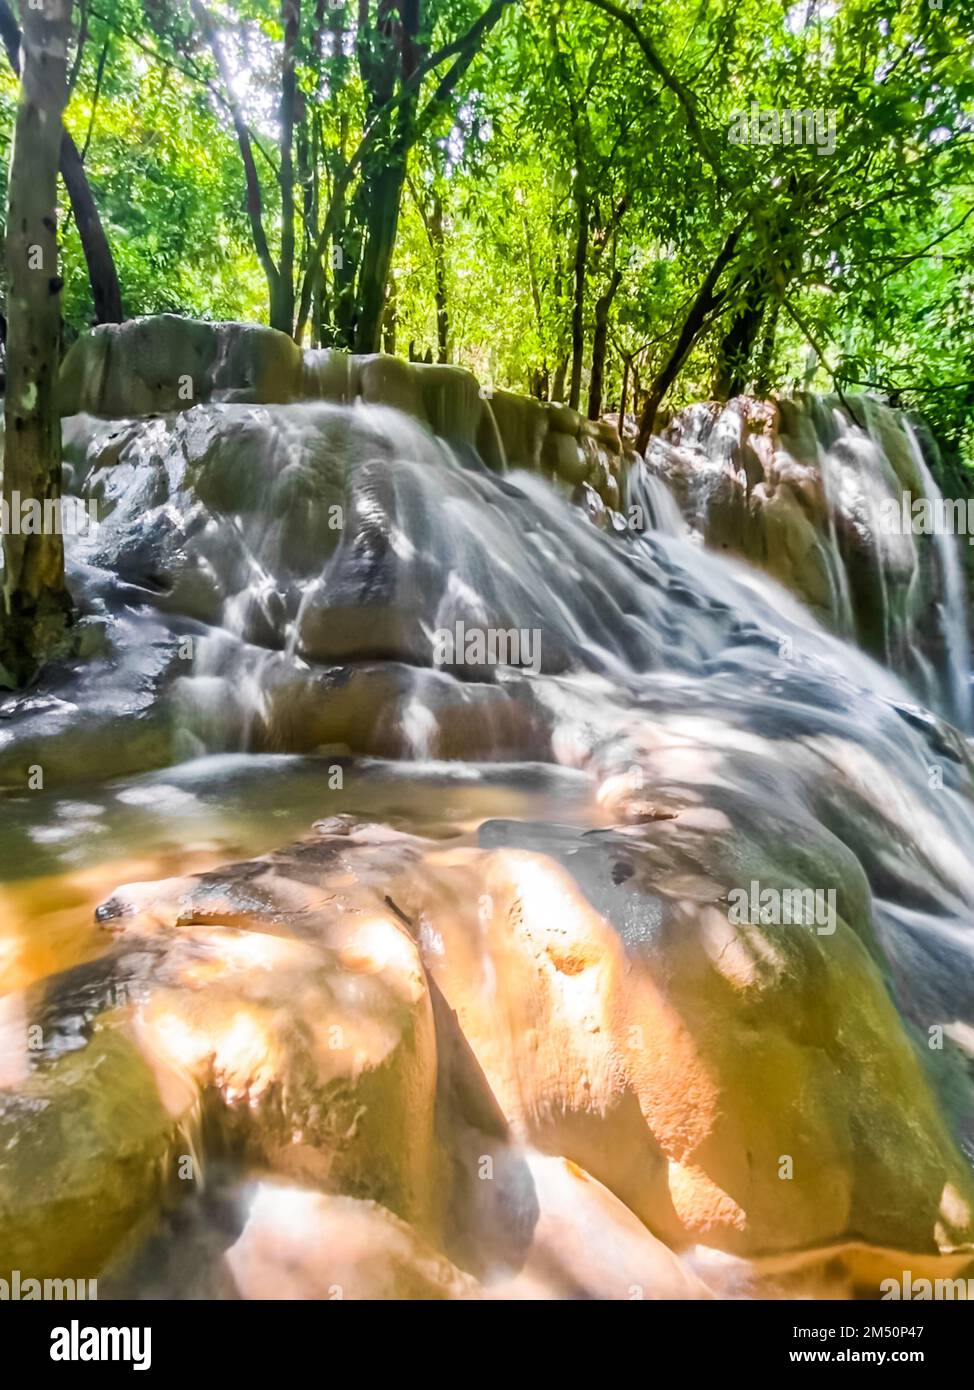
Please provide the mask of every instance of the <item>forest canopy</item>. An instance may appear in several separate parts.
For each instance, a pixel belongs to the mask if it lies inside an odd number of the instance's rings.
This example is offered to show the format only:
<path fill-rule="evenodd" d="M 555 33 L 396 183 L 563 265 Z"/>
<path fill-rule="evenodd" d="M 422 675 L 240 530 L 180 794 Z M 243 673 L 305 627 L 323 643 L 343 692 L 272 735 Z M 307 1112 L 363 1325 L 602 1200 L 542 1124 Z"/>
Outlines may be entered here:
<path fill-rule="evenodd" d="M 922 0 L 804 0 L 796 5 L 739 0 L 337 0 L 80 0 L 65 120 L 110 251 L 125 317 L 163 312 L 267 322 L 309 345 L 395 353 L 470 366 L 483 382 L 577 405 L 593 417 L 622 407 L 650 422 L 687 400 L 804 387 L 864 390 L 923 412 L 944 445 L 974 464 L 974 81 L 971 6 Z M 66 338 L 114 312 L 98 301 L 66 173 L 59 214 Z M 0 80 L 0 164 L 6 169 L 17 99 L 15 7 L 0 0 L 7 59 Z"/>

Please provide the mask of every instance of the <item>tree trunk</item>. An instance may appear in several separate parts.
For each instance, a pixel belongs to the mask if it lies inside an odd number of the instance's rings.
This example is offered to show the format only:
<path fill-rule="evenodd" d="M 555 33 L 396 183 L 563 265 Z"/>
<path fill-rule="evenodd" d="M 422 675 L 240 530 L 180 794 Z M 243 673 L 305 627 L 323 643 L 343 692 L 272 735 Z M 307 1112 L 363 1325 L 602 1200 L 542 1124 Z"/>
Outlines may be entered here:
<path fill-rule="evenodd" d="M 588 412 L 588 419 L 597 420 L 601 417 L 603 400 L 603 384 L 608 335 L 608 322 L 612 304 L 622 278 L 622 270 L 616 269 L 613 273 L 610 283 L 605 293 L 597 301 L 595 313 L 595 325 Z"/>
<path fill-rule="evenodd" d="M 334 343 L 361 353 L 377 350 L 395 242 L 409 150 L 446 110 L 456 86 L 477 55 L 485 37 L 515 0 L 494 0 L 466 32 L 426 59 L 419 39 L 422 28 L 419 0 L 379 0 L 377 28 L 370 27 L 368 0 L 359 0 L 356 42 L 361 79 L 367 94 L 366 130 L 355 152 L 336 176 L 330 205 L 302 288 L 295 332 L 300 338 L 317 284 L 323 275 L 323 252 L 338 237 L 343 259 L 334 269 Z M 422 79 L 449 56 L 454 60 L 421 111 L 417 102 Z M 361 181 L 349 208 L 345 209 L 345 193 L 356 172 Z"/>
<path fill-rule="evenodd" d="M 572 319 L 572 349 L 571 370 L 568 405 L 577 411 L 580 401 L 582 368 L 584 351 L 584 302 L 586 267 L 588 248 L 588 208 L 583 179 L 580 171 L 577 176 L 574 194 L 578 218 L 574 262 L 574 281 Z"/>
<path fill-rule="evenodd" d="M 445 238 L 443 228 L 443 205 L 440 193 L 434 188 L 432 208 L 430 219 L 430 235 L 434 253 L 435 297 L 438 352 L 437 361 L 443 365 L 449 362 L 449 319 L 447 297 Z"/>
<path fill-rule="evenodd" d="M 400 101 L 395 111 L 386 111 L 399 83 L 407 81 L 421 60 L 417 41 L 420 25 L 419 5 L 402 5 L 398 10 L 392 0 L 379 0 L 376 26 L 373 30 L 368 23 L 368 5 L 360 0 L 357 45 L 360 74 L 368 95 L 367 118 L 374 130 L 375 145 L 362 163 L 362 179 L 351 208 L 359 248 L 352 271 L 354 276 L 350 347 L 357 353 L 378 352 L 392 261 L 395 248 L 408 153 L 413 141 L 418 92 L 414 92 Z"/>
<path fill-rule="evenodd" d="M 760 241 L 761 252 L 750 271 L 738 270 L 728 296 L 740 304 L 720 345 L 712 390 L 715 399 L 725 400 L 743 393 L 752 377 L 751 362 L 761 329 L 770 306 L 774 321 L 771 326 L 772 344 L 777 315 L 777 308 L 788 284 L 800 265 L 801 255 L 793 234 L 794 207 L 802 193 L 798 180 L 792 174 L 787 186 L 794 202 L 777 210 L 773 218 L 762 230 Z"/>
<path fill-rule="evenodd" d="M 121 323 L 124 317 L 119 281 L 112 253 L 84 169 L 80 154 L 71 135 L 66 130 L 63 135 L 60 156 L 60 169 L 71 203 L 88 270 L 96 324 Z"/>
<path fill-rule="evenodd" d="M 71 135 L 64 130 L 59 157 L 60 169 L 71 203 L 88 270 L 96 324 L 122 322 L 124 317 L 117 271 L 109 244 L 86 176 L 82 157 Z M 13 71 L 20 76 L 21 35 L 15 17 L 6 0 L 0 0 L 0 33 Z"/>
<path fill-rule="evenodd" d="M 545 334 L 541 295 L 533 246 L 533 241 L 526 217 L 522 214 L 522 225 L 524 232 L 529 281 L 539 341 L 544 344 Z M 550 377 L 546 353 L 541 365 L 534 373 L 534 388 L 532 392 L 538 399 L 547 400 L 549 396 Z"/>
<path fill-rule="evenodd" d="M 551 391 L 551 401 L 564 404 L 565 396 L 565 385 L 568 368 L 568 358 L 564 355 L 557 363 Z"/>
<path fill-rule="evenodd" d="M 352 349 L 354 341 L 355 305 L 355 274 L 362 255 L 362 229 L 352 220 L 346 195 L 348 119 L 343 113 L 340 123 L 340 143 L 330 202 L 323 225 L 321 251 L 312 262 L 305 284 L 298 314 L 298 329 L 300 334 L 303 312 L 304 297 L 307 293 L 309 280 L 325 285 L 326 281 L 323 273 L 324 261 L 328 256 L 331 272 L 331 314 L 329 346 Z"/>
<path fill-rule="evenodd" d="M 408 185 L 425 230 L 432 257 L 434 276 L 434 299 L 436 320 L 437 360 L 441 365 L 449 362 L 449 321 L 447 291 L 447 272 L 444 227 L 443 200 L 436 181 L 441 171 L 435 168 L 431 207 L 428 211 L 418 189 L 407 176 Z"/>
<path fill-rule="evenodd" d="M 395 355 L 396 351 L 398 318 L 398 289 L 394 274 L 390 274 L 389 285 L 382 328 L 382 351 L 389 355 Z"/>
<path fill-rule="evenodd" d="M 358 311 L 355 325 L 354 352 L 367 354 L 378 351 L 380 330 L 385 306 L 388 282 L 396 241 L 403 186 L 405 181 L 405 155 L 401 159 L 390 156 L 390 162 L 384 166 L 371 187 L 368 205 L 365 253 L 358 278 Z"/>
<path fill-rule="evenodd" d="M 619 418 L 619 434 L 622 439 L 624 430 L 628 393 L 628 389 L 631 361 L 631 356 L 625 355 L 623 361 L 623 373 L 620 397 Z"/>
<path fill-rule="evenodd" d="M 705 326 L 711 313 L 723 301 L 723 295 L 716 294 L 716 286 L 721 276 L 736 254 L 737 244 L 744 228 L 742 222 L 729 235 L 723 247 L 704 280 L 688 312 L 677 341 L 662 368 L 653 381 L 641 418 L 636 448 L 639 453 L 644 453 L 652 434 L 660 404 L 679 373 L 695 342 Z"/>
<path fill-rule="evenodd" d="M 736 313 L 727 332 L 722 339 L 718 350 L 717 367 L 712 384 L 712 394 L 715 400 L 725 401 L 740 394 L 746 387 L 751 356 L 765 313 L 769 283 L 768 278 L 760 269 L 754 275 L 748 287 L 743 304 Z"/>
<path fill-rule="evenodd" d="M 201 0 L 191 0 L 192 13 L 211 49 L 224 89 L 225 98 L 231 112 L 245 177 L 246 191 L 246 205 L 255 250 L 267 280 L 271 323 L 276 327 L 281 314 L 282 296 L 279 271 L 271 254 L 263 221 L 262 193 L 250 135 L 239 104 L 234 95 L 233 73 L 226 59 L 211 15 Z M 284 331 L 291 332 L 290 324 Z"/>
<path fill-rule="evenodd" d="M 300 27 L 300 0 L 281 0 L 281 21 L 284 34 L 279 138 L 281 213 L 281 244 L 277 280 L 271 294 L 271 326 L 290 335 L 294 334 L 295 279 L 294 135 L 297 87 L 296 74 L 297 45 Z"/>
<path fill-rule="evenodd" d="M 754 373 L 754 389 L 759 397 L 767 396 L 771 388 L 771 371 L 775 346 L 777 327 L 780 309 L 780 301 L 776 296 L 770 304 L 765 320 Z"/>
<path fill-rule="evenodd" d="M 60 326 L 60 280 L 57 274 L 57 175 L 62 136 L 62 116 L 67 96 L 67 48 L 71 30 L 71 0 L 48 0 L 41 11 L 22 0 L 23 72 L 8 185 L 6 258 L 9 283 L 3 496 L 5 518 L 2 625 L 0 633 L 0 678 L 7 684 L 26 684 L 62 642 L 72 609 L 64 581 L 64 555 L 60 527 L 60 425 L 56 396 Z M 40 504 L 42 534 L 18 534 L 25 501 Z"/>

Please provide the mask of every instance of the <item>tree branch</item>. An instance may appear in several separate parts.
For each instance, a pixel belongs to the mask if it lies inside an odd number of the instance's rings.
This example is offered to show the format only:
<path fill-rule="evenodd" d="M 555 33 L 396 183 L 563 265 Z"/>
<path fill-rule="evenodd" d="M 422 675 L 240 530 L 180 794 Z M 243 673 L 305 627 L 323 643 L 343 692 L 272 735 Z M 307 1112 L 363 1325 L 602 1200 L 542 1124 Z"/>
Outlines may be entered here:
<path fill-rule="evenodd" d="M 839 399 L 855 425 L 864 430 L 865 426 L 858 418 L 843 391 L 841 383 L 829 365 L 824 350 L 811 330 L 791 304 L 787 297 L 782 297 L 780 302 L 815 352 L 832 381 Z"/>
<path fill-rule="evenodd" d="M 630 13 L 612 0 L 587 0 L 593 5 L 623 25 L 637 42 L 650 68 L 677 99 L 684 113 L 685 119 L 703 157 L 714 173 L 719 189 L 724 183 L 720 162 L 700 124 L 697 114 L 695 99 L 690 91 L 667 67 L 649 36 Z"/>
<path fill-rule="evenodd" d="M 272 295 L 276 292 L 279 276 L 279 272 L 271 254 L 263 222 L 261 186 L 253 155 L 250 134 L 232 90 L 232 78 L 211 16 L 201 0 L 191 0 L 192 11 L 210 47 L 226 93 L 226 101 L 231 113 L 245 174 L 248 213 L 255 247 L 259 260 L 265 272 Z"/>
<path fill-rule="evenodd" d="M 383 119 L 419 89 L 425 77 L 449 57 L 459 54 L 457 61 L 441 81 L 421 115 L 411 128 L 412 144 L 417 143 L 477 53 L 482 37 L 497 24 L 507 7 L 519 0 L 495 0 L 466 33 L 440 49 L 420 64 L 388 102 L 375 113 L 365 130 L 354 153 L 342 171 L 336 175 L 329 206 L 304 279 L 294 336 L 300 341 L 307 323 L 313 296 L 320 282 L 324 252 L 336 230 L 337 213 L 342 197 L 370 149 Z"/>

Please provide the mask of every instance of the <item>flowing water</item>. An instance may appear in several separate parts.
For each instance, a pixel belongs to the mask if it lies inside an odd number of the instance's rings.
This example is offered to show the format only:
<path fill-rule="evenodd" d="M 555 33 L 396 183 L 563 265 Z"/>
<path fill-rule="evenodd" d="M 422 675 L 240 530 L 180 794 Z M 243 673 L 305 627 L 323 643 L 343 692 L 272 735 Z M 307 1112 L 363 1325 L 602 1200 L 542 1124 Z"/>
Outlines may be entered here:
<path fill-rule="evenodd" d="M 453 1011 L 528 1164 L 504 1198 L 505 1221 L 524 1224 L 528 1171 L 545 1221 L 559 1208 L 553 1155 L 594 1178 L 614 1241 L 631 1220 L 679 1255 L 677 1278 L 733 1293 L 767 1262 L 776 1280 L 814 1251 L 893 1250 L 892 1261 L 970 1257 L 974 1147 L 974 983 L 970 913 L 974 895 L 974 797 L 967 740 L 913 693 L 924 682 L 964 724 L 968 680 L 962 581 L 952 546 L 937 542 L 942 658 L 919 642 L 926 596 L 915 537 L 891 554 L 871 539 L 869 592 L 881 595 L 870 655 L 858 647 L 854 593 L 864 587 L 834 519 L 874 508 L 889 489 L 888 421 L 830 439 L 824 404 L 803 417 L 828 504 L 829 630 L 771 577 L 698 543 L 711 502 L 700 492 L 688 527 L 657 469 L 635 468 L 630 493 L 654 525 L 639 533 L 611 514 L 599 527 L 539 475 L 495 472 L 391 407 L 205 405 L 145 422 L 71 420 L 67 434 L 75 487 L 102 505 L 98 534 L 72 543 L 69 563 L 94 655 L 0 710 L 2 1060 L 0 1084 L 10 1088 L 88 1040 L 104 999 L 60 1006 L 58 981 L 117 958 L 94 909 L 122 884 L 221 877 L 219 866 L 281 848 L 340 817 L 379 831 L 354 832 L 339 859 L 315 859 L 314 882 L 330 894 L 374 890 L 415 930 L 424 968 Z M 433 1221 L 417 1195 L 383 1198 L 368 1176 L 315 1182 L 265 1143 L 254 1160 L 192 1121 L 197 1183 L 180 1209 L 130 1242 L 107 1278 L 113 1292 L 228 1292 L 223 1254 L 232 1245 L 235 1290 L 264 1292 L 302 1224 L 361 1254 L 351 1209 L 320 1211 L 318 1191 L 377 1198 L 446 1252 L 461 1274 L 496 1292 L 531 1264 L 496 1246 L 504 1222 L 463 1200 Z M 730 927 L 728 896 L 755 883 L 833 893 L 832 930 L 761 920 Z M 158 1059 L 172 1037 L 152 1016 L 157 991 L 174 993 L 167 944 L 130 1011 Z M 18 1040 L 41 992 L 57 1015 L 63 1045 L 34 1060 Z M 530 937 L 545 962 L 576 942 L 544 991 L 509 943 Z M 470 634 L 519 634 L 519 659 L 496 664 Z M 801 1196 L 782 1196 L 780 1154 L 803 1155 Z M 705 439 L 710 469 L 720 477 L 737 444 L 714 430 Z M 536 1271 L 517 1297 L 577 1288 Z M 278 923 L 282 909 L 236 905 L 234 919 Z M 311 878 L 274 859 L 275 893 Z M 910 465 L 929 496 L 934 486 L 914 437 Z M 155 905 L 139 926 L 155 943 L 166 911 Z M 212 1085 L 232 1112 L 236 1093 L 220 1071 Z M 24 789 L 26 765 L 44 767 L 43 789 Z M 165 883 L 138 896 L 138 913 L 170 892 Z M 275 1186 L 299 1173 L 297 1207 Z M 635 1027 L 650 1057 L 628 1062 Z M 268 1126 L 251 1091 L 251 1127 Z M 434 1052 L 445 1067 L 441 1019 Z"/>
<path fill-rule="evenodd" d="M 964 586 L 957 539 L 938 528 L 929 536 L 901 527 L 902 500 L 926 499 L 934 505 L 943 500 L 914 426 L 905 416 L 866 398 L 855 399 L 855 420 L 837 399 L 812 397 L 782 402 L 777 416 L 763 403 L 740 400 L 722 408 L 699 404 L 680 414 L 650 449 L 646 466 L 638 466 L 635 492 L 645 496 L 649 516 L 671 535 L 682 529 L 712 548 L 737 552 L 784 582 L 807 602 L 822 623 L 902 675 L 921 699 L 966 730 L 971 727 L 970 654 Z"/>

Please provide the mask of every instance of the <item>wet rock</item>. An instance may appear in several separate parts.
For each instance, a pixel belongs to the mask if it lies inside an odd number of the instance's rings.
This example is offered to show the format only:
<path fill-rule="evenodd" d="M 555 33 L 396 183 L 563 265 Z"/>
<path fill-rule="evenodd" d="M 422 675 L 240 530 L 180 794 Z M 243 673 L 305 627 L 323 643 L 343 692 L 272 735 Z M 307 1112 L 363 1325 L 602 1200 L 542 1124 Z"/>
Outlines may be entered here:
<path fill-rule="evenodd" d="M 455 679 L 451 674 L 390 662 L 335 668 L 323 673 L 275 655 L 265 660 L 260 667 L 260 709 L 254 713 L 233 689 L 232 664 L 227 680 L 214 675 L 211 686 L 195 678 L 182 683 L 175 697 L 184 736 L 194 738 L 201 749 L 239 746 L 245 740 L 252 750 L 262 752 L 334 750 L 386 758 L 470 759 L 491 761 L 548 756 L 552 719 L 535 697 L 530 681 L 506 680 L 500 684 Z"/>
<path fill-rule="evenodd" d="M 415 1237 L 383 1213 L 308 1199 L 315 1225 L 337 1219 L 349 1252 L 340 1279 L 327 1261 L 270 1224 L 242 1278 L 261 1281 L 277 1260 L 293 1258 L 298 1282 L 319 1294 L 326 1281 L 394 1291 L 401 1275 L 471 1297 L 470 1276 L 490 1295 L 632 1297 L 631 1286 L 695 1297 L 701 1291 L 667 1251 L 700 1244 L 754 1260 L 856 1249 L 873 1270 L 908 1259 L 970 1258 L 974 1184 L 928 1076 L 892 1002 L 869 920 L 869 893 L 855 858 L 805 813 L 801 826 L 780 827 L 774 882 L 834 882 L 837 906 L 833 930 L 734 922 L 727 895 L 742 874 L 768 877 L 766 825 L 735 832 L 735 819 L 690 797 L 675 819 L 591 832 L 520 822 L 487 822 L 474 842 L 435 843 L 360 821 L 269 856 L 194 877 L 120 888 L 102 917 L 124 959 L 138 962 L 138 984 L 125 1021 L 161 1076 L 185 1077 L 205 1108 L 207 1142 L 307 1189 L 377 1203 L 414 1227 Z M 76 1060 L 95 1045 L 81 1032 L 64 1035 Z M 66 1102 L 56 1085 L 49 1093 L 52 1115 Z"/>
<path fill-rule="evenodd" d="M 583 418 L 577 411 L 566 405 L 559 403 L 551 403 L 548 408 L 549 424 L 551 432 L 565 434 L 573 438 L 577 438 L 582 427 Z"/>
<path fill-rule="evenodd" d="M 510 466 L 540 472 L 549 431 L 549 418 L 542 403 L 507 391 L 495 390 L 491 395 L 489 404 L 501 438 L 504 443 L 506 456 Z"/>
<path fill-rule="evenodd" d="M 542 457 L 544 464 L 565 482 L 574 485 L 587 482 L 592 466 L 592 459 L 587 455 L 576 437 L 561 433 L 551 433 L 546 440 Z"/>
<path fill-rule="evenodd" d="M 250 1199 L 248 1220 L 240 1237 L 226 1254 L 226 1263 L 239 1296 L 250 1299 L 387 1300 L 465 1300 L 484 1296 L 477 1282 L 428 1245 L 414 1230 L 384 1207 L 374 1203 L 264 1183 L 259 1186 Z"/>
<path fill-rule="evenodd" d="M 72 563 L 112 573 L 117 591 L 141 599 L 167 629 L 190 631 L 189 655 L 174 658 L 154 688 L 156 707 L 174 712 L 180 754 L 246 747 L 307 752 L 327 743 L 395 757 L 437 748 L 441 757 L 484 748 L 489 730 L 497 734 L 495 757 L 545 746 L 529 690 L 488 655 L 473 665 L 463 644 L 448 661 L 438 656 L 437 633 L 503 634 L 511 664 L 555 675 L 622 642 L 647 647 L 656 639 L 648 627 L 631 633 L 605 627 L 605 607 L 623 608 L 632 580 L 624 550 L 581 566 L 571 531 L 554 522 L 550 503 L 465 462 L 415 422 L 380 406 L 208 404 L 156 419 L 139 429 L 85 415 L 74 416 L 67 426 L 75 482 L 99 505 L 98 531 L 71 545 Z M 414 395 L 409 409 L 436 414 L 438 426 L 473 457 L 474 414 L 484 404 L 464 373 L 376 358 L 363 368 L 362 391 L 380 398 L 397 380 Z M 544 613 L 540 597 L 551 564 L 562 565 L 576 588 L 572 603 L 559 613 Z M 608 456 L 591 454 L 603 485 L 613 481 Z M 125 673 L 119 696 L 145 702 L 146 692 L 130 690 Z M 520 535 L 510 527 L 509 505 L 524 511 Z M 348 701 L 357 687 L 367 693 L 360 709 Z M 521 656 L 509 645 L 510 634 L 526 644 Z M 532 401 L 536 418 L 548 419 L 547 409 Z M 477 688 L 502 682 L 502 693 Z M 479 525 L 464 529 L 474 511 Z"/>
<path fill-rule="evenodd" d="M 246 1225 L 224 1258 L 240 1296 L 248 1298 L 377 1299 L 708 1299 L 709 1291 L 615 1199 L 578 1166 L 563 1159 L 528 1153 L 518 1161 L 517 1171 L 525 1177 L 533 1206 L 529 1242 L 515 1269 L 496 1267 L 478 1280 L 425 1243 L 414 1230 L 378 1205 L 264 1182 L 248 1195 Z M 499 1225 L 517 1225 L 527 1194 L 497 1174 L 481 1186 L 497 1198 L 491 1205 L 490 1220 Z"/>
<path fill-rule="evenodd" d="M 552 758 L 592 778 L 593 803 L 568 826 L 543 822 L 502 801 L 463 820 L 502 813 L 465 839 L 446 805 L 443 840 L 417 840 L 367 816 L 266 859 L 112 892 L 99 920 L 111 966 L 139 985 L 120 1001 L 45 1006 L 46 1055 L 17 1054 L 0 1072 L 11 1115 L 39 1099 L 52 1126 L 76 1103 L 98 1139 L 44 1178 L 49 1190 L 80 1194 L 68 1203 L 79 1262 L 109 1258 L 168 1200 L 172 1126 L 155 1118 L 144 1133 L 126 1111 L 131 1075 L 200 1106 L 203 1153 L 276 1182 L 374 1207 L 311 1209 L 398 1263 L 423 1286 L 549 1289 L 570 1297 L 613 1285 L 612 1256 L 583 1262 L 593 1226 L 619 1236 L 619 1273 L 653 1252 L 661 1287 L 678 1287 L 672 1252 L 699 1245 L 753 1262 L 855 1257 L 875 1270 L 971 1255 L 974 1015 L 964 923 L 974 888 L 972 770 L 965 742 L 859 651 L 823 633 L 782 590 L 684 540 L 678 525 L 639 537 L 617 528 L 625 470 L 607 435 L 564 408 L 501 402 L 496 423 L 462 372 L 304 354 L 245 338 L 236 359 L 217 325 L 197 337 L 211 400 L 174 407 L 143 328 L 134 329 L 133 388 L 171 405 L 155 420 L 73 418 L 68 427 L 70 478 L 105 507 L 99 534 L 71 550 L 72 574 L 101 574 L 85 614 L 104 634 L 103 653 L 0 712 L 0 753 L 21 778 L 35 719 L 70 734 L 104 691 L 107 713 L 73 775 L 108 775 L 118 758 L 146 755 L 128 735 L 144 715 L 166 713 L 165 757 L 230 748 L 367 753 L 409 759 Z M 864 646 L 884 634 L 918 660 L 917 626 L 891 627 L 870 564 L 911 594 L 902 547 L 879 557 L 863 507 L 835 516 L 815 450 L 832 450 L 835 482 L 853 478 L 865 439 L 818 407 L 799 410 L 776 437 L 766 410 L 697 412 L 668 444 L 689 522 L 723 516 L 719 544 L 770 563 L 814 605 L 858 594 Z M 541 472 L 565 440 L 586 465 L 579 492 L 605 530 L 589 525 L 531 468 L 500 477 L 480 438 L 487 419 L 533 462 L 542 418 Z M 828 928 L 731 916 L 731 898 L 757 881 L 775 891 L 834 894 Z M 539 634 L 537 663 L 432 657 L 437 634 L 460 625 Z M 884 456 L 869 476 L 899 487 L 912 478 L 908 434 L 882 414 L 867 441 Z M 103 407 L 129 368 L 95 340 L 75 403 Z M 102 1240 L 86 1203 L 96 1159 L 111 1192 L 120 1164 L 135 1176 Z M 81 1071 L 88 1058 L 121 1078 L 123 1132 L 91 1101 Z M 0 1210 L 28 1255 L 53 1238 L 46 1198 L 22 1230 L 12 1198 Z M 296 391 L 335 392 L 334 401 L 267 403 L 238 396 L 287 377 L 296 361 Z M 19 995 L 3 1020 L 17 1029 L 33 1015 Z M 193 638 L 188 659 L 169 650 L 186 633 Z M 384 819 L 410 824 L 395 800 Z M 29 1175 L 10 1168 L 9 1194 Z M 121 1051 L 99 1064 L 108 1036 Z"/>
<path fill-rule="evenodd" d="M 0 1246 L 33 1275 L 95 1274 L 152 1224 L 162 1202 L 202 1177 L 201 1113 L 210 1148 L 291 1177 L 380 1202 L 404 1217 L 435 1228 L 440 1193 L 440 1165 L 433 1127 L 437 1070 L 431 1000 L 415 944 L 382 901 L 347 886 L 323 893 L 305 881 L 299 856 L 287 864 L 299 877 L 274 876 L 260 862 L 228 879 L 174 880 L 142 892 L 120 889 L 99 920 L 120 942 L 111 956 L 48 987 L 24 1011 L 23 1047 L 27 1049 L 35 1028 L 47 1049 L 36 1066 L 0 1093 Z M 70 981 L 90 979 L 96 977 L 81 996 Z"/>
<path fill-rule="evenodd" d="M 611 455 L 622 456 L 622 445 L 616 425 L 609 418 L 596 421 L 586 421 L 586 428 L 603 448 Z"/>
<path fill-rule="evenodd" d="M 99 1017 L 89 1042 L 54 1052 L 49 1058 L 28 1052 L 34 1060 L 27 1077 L 14 1087 L 0 1088 L 0 1244 L 7 1266 L 33 1278 L 90 1278 L 150 1229 L 163 1203 L 177 1199 L 181 1163 L 194 1161 L 199 1133 L 199 1096 L 183 1072 L 161 1067 L 121 1018 L 108 1011 Z M 25 1027 L 39 1028 L 30 1011 L 25 1014 Z M 51 1038 L 58 1037 L 52 1020 Z"/>
<path fill-rule="evenodd" d="M 558 839 L 542 839 L 547 855 L 508 849 L 475 864 L 457 850 L 441 857 L 443 905 L 422 908 L 432 932 L 443 944 L 429 963 L 517 1134 L 588 1169 L 671 1245 L 695 1241 L 751 1256 L 854 1241 L 929 1254 L 971 1249 L 972 1181 L 861 933 L 843 923 L 827 938 L 801 928 L 755 929 L 730 925 L 716 863 L 685 861 L 685 817 L 659 826 L 645 844 L 628 831 L 623 842 L 637 871 L 616 884 L 617 837 L 581 843 L 565 832 L 556 870 L 549 857 Z M 508 843 L 532 844 L 530 829 L 511 826 Z M 476 909 L 468 882 L 476 875 Z M 473 982 L 492 980 L 489 994 Z"/>
<path fill-rule="evenodd" d="M 150 416 L 187 410 L 198 404 L 215 402 L 275 405 L 317 400 L 350 405 L 357 400 L 402 411 L 456 448 L 465 450 L 499 472 L 506 466 L 535 470 L 542 466 L 542 445 L 550 431 L 598 440 L 598 449 L 618 456 L 621 447 L 613 427 L 603 422 L 583 422 L 576 412 L 505 392 L 484 394 L 473 375 L 460 367 L 409 362 L 384 354 L 357 356 L 326 350 L 301 350 L 285 335 L 267 327 L 244 323 L 202 323 L 169 314 L 98 327 L 73 343 L 62 368 L 60 391 L 62 414 L 110 417 Z"/>
<path fill-rule="evenodd" d="M 537 1196 L 538 1216 L 522 1267 L 487 1285 L 491 1297 L 623 1300 L 697 1300 L 712 1297 L 709 1290 L 662 1241 L 657 1240 L 623 1203 L 576 1163 L 562 1157 L 529 1153 L 525 1159 Z"/>
<path fill-rule="evenodd" d="M 125 941 L 165 939 L 151 990 L 140 1009 L 140 1025 L 158 1055 L 189 1074 L 213 1107 L 225 1144 L 282 1172 L 380 1200 L 406 1216 L 429 1220 L 437 1171 L 432 1129 L 436 1069 L 430 1001 L 416 947 L 384 904 L 350 886 L 335 893 L 305 884 L 300 859 L 293 865 L 301 877 L 288 877 L 289 860 L 277 875 L 259 860 L 225 882 L 212 876 L 158 886 L 150 893 L 120 892 L 127 909 L 111 919 Z"/>
<path fill-rule="evenodd" d="M 33 794 L 42 787 L 49 792 L 88 781 L 166 766 L 174 756 L 176 737 L 166 692 L 174 676 L 187 665 L 179 658 L 180 642 L 197 631 L 190 621 L 145 612 L 143 597 L 115 581 L 106 571 L 72 562 L 67 579 L 81 610 L 81 645 L 75 656 L 48 666 L 32 689 L 0 697 L 0 793 Z"/>
<path fill-rule="evenodd" d="M 83 411 L 100 416 L 148 415 L 185 408 L 200 401 L 218 399 L 280 404 L 300 397 L 303 362 L 301 351 L 287 336 L 267 327 L 242 323 L 205 323 L 166 314 L 132 320 L 120 325 L 102 325 L 77 340 L 65 355 L 59 393 L 63 415 L 73 415 Z"/>

